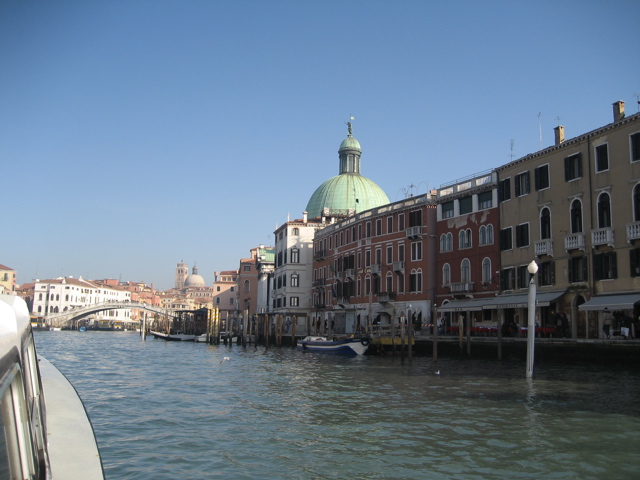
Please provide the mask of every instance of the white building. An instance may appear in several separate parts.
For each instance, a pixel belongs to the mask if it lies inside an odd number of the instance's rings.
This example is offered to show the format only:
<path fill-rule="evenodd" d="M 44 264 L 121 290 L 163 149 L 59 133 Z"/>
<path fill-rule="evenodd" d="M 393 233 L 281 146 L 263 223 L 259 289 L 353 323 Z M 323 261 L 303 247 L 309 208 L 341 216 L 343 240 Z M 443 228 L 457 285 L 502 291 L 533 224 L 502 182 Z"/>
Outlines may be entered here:
<path fill-rule="evenodd" d="M 35 284 L 32 313 L 40 317 L 44 317 L 50 314 L 65 312 L 75 308 L 109 302 L 130 302 L 131 292 L 121 288 L 95 284 L 80 277 L 76 279 L 72 277 L 61 277 L 56 279 L 42 280 L 37 280 Z M 95 313 L 92 318 L 99 321 L 131 321 L 131 309 L 116 309 Z"/>

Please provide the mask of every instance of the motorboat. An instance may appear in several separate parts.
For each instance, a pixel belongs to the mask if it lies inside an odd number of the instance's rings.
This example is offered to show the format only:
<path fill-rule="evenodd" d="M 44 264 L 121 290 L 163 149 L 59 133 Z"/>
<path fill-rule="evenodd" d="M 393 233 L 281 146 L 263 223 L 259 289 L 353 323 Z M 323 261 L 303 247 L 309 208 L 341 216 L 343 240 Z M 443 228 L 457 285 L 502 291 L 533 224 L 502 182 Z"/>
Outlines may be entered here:
<path fill-rule="evenodd" d="M 167 341 L 195 341 L 197 336 L 193 334 L 188 334 L 166 333 L 155 331 L 149 331 L 154 337 L 159 339 L 163 339 Z"/>
<path fill-rule="evenodd" d="M 194 339 L 196 343 L 206 343 L 209 341 L 209 337 L 208 334 L 204 333 L 195 337 L 195 339 Z"/>
<path fill-rule="evenodd" d="M 325 337 L 312 336 L 308 336 L 297 343 L 297 348 L 303 351 L 322 352 L 348 354 L 363 355 L 368 349 L 370 342 L 370 338 L 360 338 L 354 337 L 339 339 L 337 338 L 329 339 Z"/>
<path fill-rule="evenodd" d="M 0 298 L 0 394 L 2 429 L 0 435 L 0 474 L 3 478 L 28 479 L 104 480 L 103 466 L 93 429 L 81 399 L 73 386 L 57 368 L 43 357 L 37 354 L 29 317 L 28 307 L 21 297 L 2 294 Z"/>

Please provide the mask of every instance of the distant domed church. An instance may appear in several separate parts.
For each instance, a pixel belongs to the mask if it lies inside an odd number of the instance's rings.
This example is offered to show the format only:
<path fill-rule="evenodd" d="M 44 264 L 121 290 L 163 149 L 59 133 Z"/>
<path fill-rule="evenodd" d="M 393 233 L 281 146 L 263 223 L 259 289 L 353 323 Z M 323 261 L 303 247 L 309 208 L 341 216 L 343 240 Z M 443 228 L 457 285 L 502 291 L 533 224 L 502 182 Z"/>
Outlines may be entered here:
<path fill-rule="evenodd" d="M 342 142 L 338 151 L 339 157 L 339 174 L 327 180 L 318 187 L 310 198 L 306 208 L 307 214 L 309 218 L 336 216 L 351 216 L 357 213 L 388 204 L 389 200 L 386 194 L 376 183 L 360 174 L 360 159 L 362 152 L 359 142 L 352 135 L 352 123 L 347 121 L 348 129 L 348 135 Z"/>

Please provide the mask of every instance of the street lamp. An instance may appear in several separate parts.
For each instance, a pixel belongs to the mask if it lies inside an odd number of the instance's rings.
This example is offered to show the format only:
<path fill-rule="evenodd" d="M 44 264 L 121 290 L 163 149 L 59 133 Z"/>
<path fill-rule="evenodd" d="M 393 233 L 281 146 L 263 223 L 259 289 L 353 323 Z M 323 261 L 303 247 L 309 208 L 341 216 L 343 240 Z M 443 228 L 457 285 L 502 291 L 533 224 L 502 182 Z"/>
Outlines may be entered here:
<path fill-rule="evenodd" d="M 533 373 L 534 357 L 535 325 L 536 290 L 535 275 L 538 270 L 538 266 L 533 259 L 527 268 L 529 275 L 528 308 L 528 318 L 527 343 L 526 378 L 531 378 Z"/>

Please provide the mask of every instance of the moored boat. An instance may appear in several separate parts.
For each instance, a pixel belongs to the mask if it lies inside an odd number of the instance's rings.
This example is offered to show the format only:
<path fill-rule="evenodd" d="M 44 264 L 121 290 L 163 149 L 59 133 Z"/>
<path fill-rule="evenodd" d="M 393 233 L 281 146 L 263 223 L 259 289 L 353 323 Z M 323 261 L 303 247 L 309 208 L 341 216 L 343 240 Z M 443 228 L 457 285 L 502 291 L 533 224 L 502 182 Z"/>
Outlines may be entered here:
<path fill-rule="evenodd" d="M 8 295 L 0 295 L 0 391 L 1 417 L 4 428 L 0 432 L 0 443 L 4 443 L 0 457 L 0 472 L 4 478 L 28 479 L 104 480 L 104 476 L 101 459 L 91 424 L 81 400 L 73 386 L 60 371 L 43 357 L 37 355 L 26 303 L 19 297 Z"/>
<path fill-rule="evenodd" d="M 326 337 L 308 336 L 298 342 L 297 347 L 299 350 L 320 352 L 362 355 L 366 352 L 370 343 L 370 338 L 355 338 L 333 339 L 327 339 Z"/>
<path fill-rule="evenodd" d="M 169 341 L 195 341 L 197 335 L 187 334 L 170 334 L 154 331 L 149 331 L 155 338 L 162 339 Z"/>

